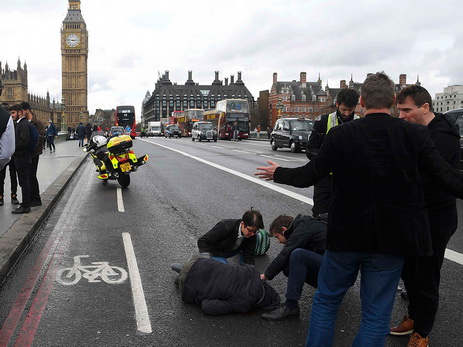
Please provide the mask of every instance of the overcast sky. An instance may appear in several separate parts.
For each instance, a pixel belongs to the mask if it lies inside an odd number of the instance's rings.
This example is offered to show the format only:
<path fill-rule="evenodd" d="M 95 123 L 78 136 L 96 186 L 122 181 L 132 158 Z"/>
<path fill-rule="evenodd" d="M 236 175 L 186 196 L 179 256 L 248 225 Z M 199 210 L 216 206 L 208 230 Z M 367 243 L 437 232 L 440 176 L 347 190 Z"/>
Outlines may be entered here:
<path fill-rule="evenodd" d="M 136 105 L 138 119 L 142 101 L 147 91 L 153 92 L 159 73 L 170 70 L 170 81 L 184 84 L 188 76 L 188 70 L 192 70 L 194 82 L 209 84 L 214 80 L 214 71 L 219 71 L 221 80 L 240 71 L 244 82 L 256 99 L 261 90 L 271 89 L 273 72 L 277 72 L 279 81 L 298 80 L 301 71 L 307 72 L 308 81 L 317 81 L 319 73 L 324 86 L 338 87 L 341 79 L 363 82 L 367 73 L 384 70 L 396 83 L 400 73 L 407 74 L 407 83 L 415 82 L 418 75 L 423 86 L 428 89 L 433 97 L 445 87 L 454 84 L 463 84 L 463 31 L 461 27 L 462 0 L 404 0 L 400 1 L 366 0 L 283 1 L 269 0 L 184 0 L 164 1 L 142 0 L 81 0 L 81 10 L 89 32 L 88 82 L 90 113 L 124 104 Z M 15 70 L 18 58 L 28 65 L 29 92 L 44 97 L 49 90 L 52 99 L 61 100 L 61 73 L 60 30 L 68 8 L 68 0 L 0 0 L 0 61 Z"/>

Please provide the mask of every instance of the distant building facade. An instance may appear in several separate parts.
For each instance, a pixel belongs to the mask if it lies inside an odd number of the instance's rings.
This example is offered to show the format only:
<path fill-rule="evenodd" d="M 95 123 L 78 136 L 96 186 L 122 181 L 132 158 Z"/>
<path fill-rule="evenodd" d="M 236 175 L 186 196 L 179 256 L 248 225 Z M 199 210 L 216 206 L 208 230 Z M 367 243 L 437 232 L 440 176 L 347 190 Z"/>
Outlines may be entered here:
<path fill-rule="evenodd" d="M 28 102 L 30 104 L 33 114 L 46 125 L 48 124 L 48 120 L 53 120 L 56 124 L 60 125 L 62 109 L 62 104 L 50 99 L 49 91 L 47 92 L 45 97 L 34 95 L 28 93 L 28 72 L 26 62 L 22 67 L 20 59 L 18 59 L 16 70 L 12 70 L 6 62 L 4 69 L 0 61 L 0 79 L 4 86 L 2 95 L 0 97 L 0 103 L 4 102 L 10 105 L 18 104 L 24 101 Z"/>
<path fill-rule="evenodd" d="M 230 75 L 230 82 L 227 77 L 223 81 L 219 79 L 219 72 L 215 70 L 215 77 L 212 84 L 208 85 L 195 83 L 192 77 L 192 71 L 188 71 L 188 78 L 184 85 L 170 82 L 168 70 L 163 75 L 159 77 L 151 94 L 149 92 L 146 94 L 142 104 L 142 120 L 143 126 L 147 126 L 147 122 L 156 121 L 167 118 L 175 111 L 182 111 L 188 109 L 214 109 L 217 101 L 221 100 L 234 98 L 239 99 L 247 99 L 250 105 L 251 117 L 255 112 L 256 104 L 254 98 L 241 78 L 241 72 L 238 72 L 237 81 L 234 80 L 234 75 Z"/>
<path fill-rule="evenodd" d="M 322 87 L 322 81 L 319 75 L 317 82 L 308 82 L 306 72 L 300 72 L 299 81 L 278 81 L 278 77 L 277 73 L 273 73 L 273 77 L 272 86 L 268 98 L 268 125 L 273 126 L 278 118 L 289 117 L 301 117 L 313 120 L 320 115 L 331 113 L 336 110 L 336 96 L 341 89 L 354 89 L 360 94 L 362 83 L 358 82 L 354 82 L 352 74 L 348 84 L 345 79 L 340 81 L 339 88 L 331 88 L 326 84 L 325 88 Z M 411 85 L 407 83 L 407 75 L 402 73 L 399 77 L 399 83 L 395 84 L 395 91 L 398 92 L 405 87 Z M 355 111 L 358 115 L 363 116 L 363 110 L 359 103 Z M 391 114 L 398 117 L 398 112 L 395 104 L 391 109 Z M 421 85 L 418 78 L 416 84 Z"/>
<path fill-rule="evenodd" d="M 445 87 L 443 93 L 435 93 L 435 99 L 433 99 L 433 107 L 435 112 L 440 112 L 442 113 L 447 111 L 456 109 L 463 108 L 463 85 L 454 85 Z"/>

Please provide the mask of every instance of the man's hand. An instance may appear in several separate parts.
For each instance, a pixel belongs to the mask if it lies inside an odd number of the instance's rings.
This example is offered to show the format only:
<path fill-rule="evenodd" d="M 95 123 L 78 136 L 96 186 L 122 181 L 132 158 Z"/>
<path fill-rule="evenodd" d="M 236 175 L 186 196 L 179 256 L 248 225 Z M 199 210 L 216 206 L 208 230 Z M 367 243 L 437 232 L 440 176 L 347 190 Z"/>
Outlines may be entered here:
<path fill-rule="evenodd" d="M 260 274 L 260 277 L 262 281 L 266 281 L 267 279 L 265 275 L 266 274 Z"/>
<path fill-rule="evenodd" d="M 256 169 L 261 171 L 254 174 L 257 176 L 259 176 L 259 178 L 269 181 L 274 179 L 274 173 L 277 167 L 281 166 L 275 162 L 271 161 L 267 161 L 268 164 L 270 164 L 270 166 L 264 167 L 256 167 L 258 168 Z"/>

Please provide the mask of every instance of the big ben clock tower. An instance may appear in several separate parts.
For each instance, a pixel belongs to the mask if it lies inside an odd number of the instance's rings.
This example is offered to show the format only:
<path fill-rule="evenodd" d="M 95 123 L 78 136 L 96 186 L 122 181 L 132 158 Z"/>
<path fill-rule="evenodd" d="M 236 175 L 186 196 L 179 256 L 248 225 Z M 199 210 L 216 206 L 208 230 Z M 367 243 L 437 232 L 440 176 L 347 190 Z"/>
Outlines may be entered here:
<path fill-rule="evenodd" d="M 82 16 L 80 8 L 80 0 L 69 0 L 69 8 L 61 30 L 62 79 L 62 90 L 63 102 L 65 106 L 62 116 L 62 130 L 67 130 L 67 127 L 77 126 L 81 121 L 85 123 L 88 122 L 88 109 L 87 105 L 88 91 L 88 71 L 87 67 L 88 51 L 88 34 L 85 22 Z"/>

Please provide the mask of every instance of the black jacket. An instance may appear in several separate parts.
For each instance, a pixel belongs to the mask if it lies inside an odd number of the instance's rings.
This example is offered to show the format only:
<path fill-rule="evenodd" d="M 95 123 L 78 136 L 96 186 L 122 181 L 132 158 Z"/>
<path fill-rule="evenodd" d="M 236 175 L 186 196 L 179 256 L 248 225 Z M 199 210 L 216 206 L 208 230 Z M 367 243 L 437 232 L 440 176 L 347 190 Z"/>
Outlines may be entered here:
<path fill-rule="evenodd" d="M 287 242 L 279 254 L 266 269 L 264 273 L 267 279 L 271 280 L 279 273 L 288 267 L 291 254 L 296 248 L 303 248 L 324 255 L 326 239 L 326 231 L 327 227 L 326 223 L 318 219 L 312 218 L 314 217 L 298 215 L 294 220 L 290 227 L 285 231 L 284 235 Z"/>
<path fill-rule="evenodd" d="M 250 311 L 254 308 L 260 307 L 259 303 L 264 296 L 270 296 L 273 300 L 267 301 L 266 305 L 277 307 L 279 302 L 279 296 L 271 286 L 261 281 L 259 272 L 255 267 L 247 265 L 238 265 L 224 264 L 216 260 L 208 259 L 198 259 L 191 267 L 185 279 L 182 294 L 182 300 L 188 303 L 200 305 L 203 312 L 209 315 L 221 315 L 233 313 L 246 313 Z"/>
<path fill-rule="evenodd" d="M 451 165 L 457 169 L 459 168 L 460 154 L 460 135 L 455 123 L 443 114 L 435 114 L 435 118 L 428 124 L 428 128 L 431 134 L 431 138 L 433 141 L 441 156 Z M 425 202 L 428 209 L 449 209 L 457 204 L 454 197 L 443 189 L 436 180 L 428 180 L 425 185 Z"/>
<path fill-rule="evenodd" d="M 333 171 L 333 183 L 332 200 L 328 218 L 327 249 L 335 251 L 368 252 L 407 255 L 430 255 L 432 251 L 429 226 L 424 198 L 422 173 L 426 173 L 430 178 L 438 180 L 440 186 L 459 198 L 463 198 L 463 174 L 453 168 L 442 159 L 432 141 L 428 129 L 424 126 L 408 123 L 381 112 L 332 128 L 325 138 L 324 143 L 318 156 L 303 167 L 295 168 L 277 168 L 275 172 L 275 182 L 288 184 L 298 187 L 309 187 L 326 174 Z"/>
<path fill-rule="evenodd" d="M 19 122 L 15 121 L 15 151 L 13 157 L 16 158 L 26 157 L 31 155 L 28 148 L 30 141 L 30 123 L 24 116 Z"/>
<path fill-rule="evenodd" d="M 224 256 L 233 250 L 234 247 L 238 238 L 238 234 L 239 226 L 242 220 L 231 219 L 227 219 L 219 222 L 209 231 L 198 240 L 199 253 L 208 252 L 215 256 Z M 256 237 L 253 236 L 249 238 L 244 237 L 240 247 L 242 254 L 244 263 L 254 265 L 254 255 L 256 244 Z"/>

